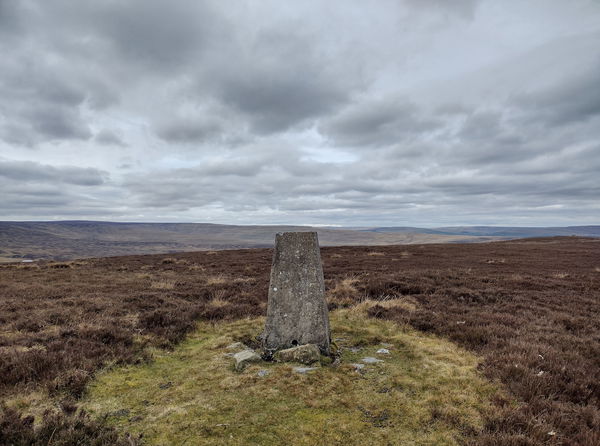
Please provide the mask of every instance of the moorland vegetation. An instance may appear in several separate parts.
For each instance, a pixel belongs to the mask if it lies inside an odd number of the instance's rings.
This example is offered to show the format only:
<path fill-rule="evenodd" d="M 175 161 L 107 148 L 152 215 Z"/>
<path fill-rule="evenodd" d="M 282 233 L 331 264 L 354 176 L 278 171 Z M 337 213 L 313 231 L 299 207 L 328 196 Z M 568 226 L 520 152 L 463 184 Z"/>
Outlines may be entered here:
<path fill-rule="evenodd" d="M 474 244 L 322 248 L 329 308 L 346 310 L 362 305 L 371 317 L 446 338 L 481 357 L 480 372 L 505 390 L 496 394 L 480 428 L 463 432 L 475 445 L 567 445 L 594 446 L 600 444 L 600 240 L 568 237 Z M 202 322 L 232 321 L 265 315 L 271 252 L 267 249 L 257 249 L 89 259 L 80 261 L 2 265 L 0 269 L 0 394 L 5 403 L 0 416 L 0 438 L 19 444 L 67 444 L 73 437 L 89 444 L 131 444 L 135 441 L 78 409 L 98 371 L 112 367 L 152 363 L 152 351 L 172 351 Z"/>

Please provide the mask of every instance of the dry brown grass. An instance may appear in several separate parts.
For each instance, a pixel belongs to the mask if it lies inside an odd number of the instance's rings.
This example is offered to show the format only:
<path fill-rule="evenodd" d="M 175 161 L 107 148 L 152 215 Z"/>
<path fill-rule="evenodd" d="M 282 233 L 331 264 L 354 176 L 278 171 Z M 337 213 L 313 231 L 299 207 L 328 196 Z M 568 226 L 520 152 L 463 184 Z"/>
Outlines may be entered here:
<path fill-rule="evenodd" d="M 207 302 L 208 306 L 214 309 L 220 309 L 225 307 L 229 305 L 230 303 L 226 300 L 225 300 L 223 296 L 217 296 Z"/>
<path fill-rule="evenodd" d="M 161 280 L 156 280 L 151 282 L 150 287 L 150 288 L 154 289 L 165 290 L 172 290 L 176 288 L 176 286 L 177 282 L 175 280 L 163 279 Z"/>
<path fill-rule="evenodd" d="M 48 267 L 58 269 L 67 269 L 72 267 L 72 262 L 49 262 L 47 265 Z"/>
<path fill-rule="evenodd" d="M 208 286 L 214 286 L 225 285 L 228 281 L 230 279 L 228 279 L 223 275 L 220 274 L 218 275 L 209 276 L 205 278 L 206 284 Z"/>
<path fill-rule="evenodd" d="M 385 256 L 385 253 L 378 251 L 371 251 L 367 253 L 368 256 L 375 257 L 380 257 Z"/>
<path fill-rule="evenodd" d="M 486 260 L 486 263 L 491 264 L 502 264 L 506 263 L 506 259 L 504 258 L 500 258 L 498 259 L 490 259 Z"/>
<path fill-rule="evenodd" d="M 327 300 L 331 308 L 345 308 L 354 305 L 358 299 L 360 292 L 356 286 L 359 281 L 358 277 L 350 276 L 336 281 L 334 286 L 327 291 Z"/>
<path fill-rule="evenodd" d="M 350 277 L 347 277 L 337 281 L 334 288 L 329 291 L 330 294 L 337 297 L 346 297 L 348 296 L 353 297 L 357 297 L 359 292 L 356 286 L 360 281 L 360 279 L 354 276 Z"/>
<path fill-rule="evenodd" d="M 38 269 L 41 267 L 36 263 L 21 263 L 14 266 L 14 267 L 18 269 Z"/>
<path fill-rule="evenodd" d="M 237 277 L 233 279 L 232 283 L 236 284 L 245 283 L 256 283 L 256 279 L 251 277 Z"/>
<path fill-rule="evenodd" d="M 348 310 L 351 312 L 355 312 L 358 314 L 363 313 L 367 313 L 372 309 L 376 307 L 388 310 L 396 309 L 405 311 L 411 313 L 417 310 L 418 306 L 418 301 L 410 296 L 405 296 L 401 297 L 393 297 L 386 299 L 377 300 L 371 299 L 365 299 Z"/>
<path fill-rule="evenodd" d="M 198 271 L 202 272 L 206 270 L 205 269 L 202 265 L 193 264 L 188 267 L 189 272 L 190 271 Z"/>

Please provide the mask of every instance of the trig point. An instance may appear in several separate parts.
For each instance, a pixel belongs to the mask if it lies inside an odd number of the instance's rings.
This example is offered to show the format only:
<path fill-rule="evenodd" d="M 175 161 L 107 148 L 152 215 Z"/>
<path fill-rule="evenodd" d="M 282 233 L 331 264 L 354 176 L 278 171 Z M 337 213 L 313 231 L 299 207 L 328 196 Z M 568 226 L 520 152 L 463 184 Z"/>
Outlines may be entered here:
<path fill-rule="evenodd" d="M 270 279 L 267 314 L 265 329 L 261 336 L 264 348 L 270 352 L 305 344 L 316 344 L 323 354 L 329 354 L 330 344 L 330 332 L 327 305 L 325 299 L 323 274 L 317 232 L 289 232 L 277 234 Z"/>

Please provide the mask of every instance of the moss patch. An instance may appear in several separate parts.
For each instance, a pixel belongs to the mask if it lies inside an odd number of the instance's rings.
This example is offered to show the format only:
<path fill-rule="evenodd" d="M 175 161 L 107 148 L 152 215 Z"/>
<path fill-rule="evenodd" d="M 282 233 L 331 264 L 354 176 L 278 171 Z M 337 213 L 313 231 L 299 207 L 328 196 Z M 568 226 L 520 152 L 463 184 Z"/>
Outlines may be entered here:
<path fill-rule="evenodd" d="M 147 444 L 224 445 L 365 445 L 405 444 L 410 445 L 458 445 L 465 434 L 481 429 L 483 411 L 489 408 L 489 400 L 496 389 L 477 374 L 478 359 L 448 342 L 389 322 L 367 318 L 362 307 L 330 313 L 332 333 L 341 354 L 340 366 L 324 366 L 306 374 L 297 374 L 291 364 L 261 363 L 250 366 L 240 373 L 234 371 L 225 347 L 234 341 L 254 336 L 259 333 L 264 323 L 263 319 L 247 319 L 229 323 L 199 324 L 198 329 L 173 351 L 154 351 L 154 361 L 145 365 L 120 367 L 100 374 L 90 387 L 82 407 L 125 431 L 143 434 Z M 367 364 L 359 373 L 352 364 L 367 356 L 383 359 L 381 363 Z M 383 344 L 391 352 L 387 355 L 375 353 Z M 267 369 L 269 374 L 260 378 L 257 371 Z"/>

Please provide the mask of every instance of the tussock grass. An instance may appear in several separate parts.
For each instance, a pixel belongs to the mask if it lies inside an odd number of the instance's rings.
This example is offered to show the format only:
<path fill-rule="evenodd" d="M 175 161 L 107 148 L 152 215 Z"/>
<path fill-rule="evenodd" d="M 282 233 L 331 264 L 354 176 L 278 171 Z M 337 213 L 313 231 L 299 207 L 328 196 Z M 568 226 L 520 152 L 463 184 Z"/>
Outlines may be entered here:
<path fill-rule="evenodd" d="M 48 262 L 48 267 L 58 269 L 68 269 L 72 267 L 72 263 L 70 262 L 50 262 L 49 264 Z"/>
<path fill-rule="evenodd" d="M 347 277 L 335 282 L 335 286 L 327 291 L 327 298 L 329 305 L 333 305 L 335 308 L 342 307 L 349 307 L 355 304 L 360 294 L 359 290 L 356 286 L 360 281 L 357 277 L 351 276 L 352 277 Z"/>
<path fill-rule="evenodd" d="M 174 280 L 163 279 L 161 280 L 151 281 L 150 287 L 154 289 L 166 290 L 170 290 L 175 289 L 176 285 L 176 281 Z"/>
<path fill-rule="evenodd" d="M 190 271 L 205 271 L 205 269 L 202 265 L 194 264 L 193 264 L 188 267 L 189 272 Z"/>
<path fill-rule="evenodd" d="M 217 295 L 220 293 L 216 293 L 215 292 L 216 296 L 207 302 L 207 305 L 212 308 L 222 308 L 226 307 L 231 304 L 221 296 Z"/>
<path fill-rule="evenodd" d="M 262 363 L 250 366 L 241 373 L 234 372 L 225 348 L 232 341 L 255 336 L 262 328 L 264 320 L 259 318 L 217 324 L 201 323 L 196 331 L 173 352 L 155 351 L 153 362 L 140 366 L 125 366 L 102 373 L 90 388 L 82 407 L 123 431 L 142 433 L 147 444 L 227 445 L 316 445 L 377 445 L 400 444 L 423 445 L 458 445 L 464 433 L 482 428 L 482 413 L 489 408 L 489 400 L 496 390 L 477 373 L 478 358 L 448 342 L 387 321 L 367 318 L 364 310 L 369 303 L 362 303 L 363 309 L 343 310 L 332 313 L 333 336 L 340 349 L 341 361 L 339 366 L 324 366 L 306 375 L 296 374 L 289 364 Z M 365 356 L 375 356 L 382 342 L 389 343 L 390 355 L 379 355 L 386 362 L 367 366 L 361 374 L 351 365 Z M 270 373 L 265 377 L 258 377 L 257 371 L 266 368 Z M 359 345 L 360 351 L 355 352 L 349 349 Z"/>
<path fill-rule="evenodd" d="M 228 280 L 225 276 L 221 275 L 216 275 L 214 276 L 210 276 L 206 277 L 206 285 L 208 286 L 223 285 L 227 284 Z"/>
<path fill-rule="evenodd" d="M 369 309 L 376 307 L 382 307 L 386 309 L 402 309 L 411 312 L 417 310 L 418 306 L 418 302 L 414 298 L 410 296 L 394 297 L 386 297 L 379 299 L 365 299 L 348 310 L 355 313 L 368 312 Z"/>

